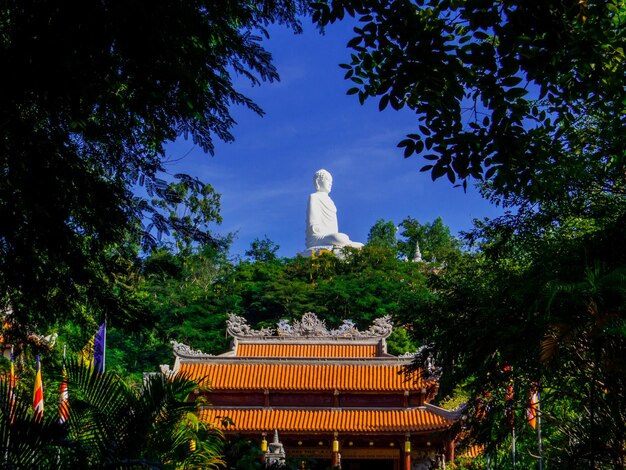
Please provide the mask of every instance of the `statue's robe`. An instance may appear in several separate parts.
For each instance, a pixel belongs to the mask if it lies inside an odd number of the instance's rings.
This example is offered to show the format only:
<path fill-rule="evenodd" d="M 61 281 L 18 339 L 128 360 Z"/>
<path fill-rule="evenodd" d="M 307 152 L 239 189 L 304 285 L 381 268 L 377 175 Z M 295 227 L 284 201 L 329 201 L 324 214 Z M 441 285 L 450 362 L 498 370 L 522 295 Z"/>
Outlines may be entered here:
<path fill-rule="evenodd" d="M 318 246 L 340 244 L 340 239 L 336 236 L 343 235 L 338 233 L 337 209 L 327 192 L 319 191 L 309 196 L 307 211 L 306 244 L 307 248 Z"/>

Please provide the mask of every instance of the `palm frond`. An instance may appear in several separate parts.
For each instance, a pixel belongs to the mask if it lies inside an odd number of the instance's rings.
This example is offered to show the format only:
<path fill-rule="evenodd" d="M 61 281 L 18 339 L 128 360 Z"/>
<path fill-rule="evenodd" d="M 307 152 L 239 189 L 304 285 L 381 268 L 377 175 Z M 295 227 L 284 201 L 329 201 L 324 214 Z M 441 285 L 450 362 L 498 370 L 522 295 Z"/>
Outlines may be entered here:
<path fill-rule="evenodd" d="M 20 389 L 12 389 L 7 378 L 2 376 L 0 383 L 0 468 L 45 468 L 62 464 L 69 467 L 80 462 L 80 452 L 67 437 L 67 433 L 63 426 L 58 423 L 57 417 L 54 411 L 44 414 L 43 419 L 36 422 L 31 404 L 32 396 L 24 396 Z"/>
<path fill-rule="evenodd" d="M 137 467 L 160 468 L 165 464 L 179 468 L 218 468 L 221 464 L 222 435 L 220 431 L 199 420 L 197 414 L 199 403 L 187 400 L 191 393 L 198 385 L 183 375 L 170 377 L 159 374 L 147 375 L 141 387 L 133 389 L 117 374 L 101 374 L 80 362 L 69 360 L 66 367 L 69 396 L 69 421 L 60 425 L 56 406 L 48 406 L 41 422 L 35 423 L 30 396 L 22 396 L 18 390 L 11 390 L 7 378 L 0 377 L 0 467 L 19 468 Z M 195 442 L 195 451 L 190 450 L 189 442 Z"/>

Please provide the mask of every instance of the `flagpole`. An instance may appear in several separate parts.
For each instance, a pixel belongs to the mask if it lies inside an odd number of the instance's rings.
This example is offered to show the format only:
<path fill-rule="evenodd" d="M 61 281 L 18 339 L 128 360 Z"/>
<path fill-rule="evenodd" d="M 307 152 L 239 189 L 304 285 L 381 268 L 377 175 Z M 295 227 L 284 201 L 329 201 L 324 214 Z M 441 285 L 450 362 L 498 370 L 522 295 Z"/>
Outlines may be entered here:
<path fill-rule="evenodd" d="M 539 460 L 539 470 L 543 470 L 543 452 L 542 445 L 541 422 L 541 393 L 539 390 L 537 393 L 538 398 L 537 403 L 537 420 L 538 438 Z"/>
<path fill-rule="evenodd" d="M 15 380 L 14 357 L 14 346 L 12 343 L 11 347 L 10 358 L 10 379 L 9 385 L 11 390 L 10 401 L 11 399 L 10 408 L 10 414 L 9 421 L 10 425 L 13 424 L 14 418 L 15 408 L 14 410 L 15 402 Z M 9 452 L 11 437 L 11 427 L 9 426 L 7 437 L 6 446 L 4 455 L 5 459 L 5 463 L 9 461 Z"/>
<path fill-rule="evenodd" d="M 510 377 L 509 382 L 508 392 L 505 401 L 506 399 L 505 412 L 505 416 L 509 415 L 508 416 L 509 424 L 511 428 L 512 436 L 512 468 L 515 470 L 516 466 L 516 443 L 515 420 L 515 415 L 513 399 L 514 395 L 514 386 L 513 379 Z M 510 366 L 507 370 L 511 371 Z"/>
<path fill-rule="evenodd" d="M 515 427 L 513 427 L 512 430 L 512 459 L 513 469 L 517 468 L 516 467 L 516 438 Z"/>
<path fill-rule="evenodd" d="M 59 424 L 63 425 L 67 423 L 69 419 L 69 396 L 67 379 L 66 364 L 66 346 L 65 344 L 63 349 L 62 370 L 62 378 L 61 383 L 59 389 Z"/>

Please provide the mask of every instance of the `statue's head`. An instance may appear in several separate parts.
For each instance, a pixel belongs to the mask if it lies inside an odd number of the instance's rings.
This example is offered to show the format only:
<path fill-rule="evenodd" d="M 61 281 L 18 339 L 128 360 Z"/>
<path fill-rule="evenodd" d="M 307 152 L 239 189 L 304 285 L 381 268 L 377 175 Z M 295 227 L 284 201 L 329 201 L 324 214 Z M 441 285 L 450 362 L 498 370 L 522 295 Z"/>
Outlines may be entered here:
<path fill-rule="evenodd" d="M 332 177 L 330 173 L 324 169 L 320 169 L 315 173 L 314 178 L 314 183 L 316 191 L 330 192 L 332 185 Z"/>

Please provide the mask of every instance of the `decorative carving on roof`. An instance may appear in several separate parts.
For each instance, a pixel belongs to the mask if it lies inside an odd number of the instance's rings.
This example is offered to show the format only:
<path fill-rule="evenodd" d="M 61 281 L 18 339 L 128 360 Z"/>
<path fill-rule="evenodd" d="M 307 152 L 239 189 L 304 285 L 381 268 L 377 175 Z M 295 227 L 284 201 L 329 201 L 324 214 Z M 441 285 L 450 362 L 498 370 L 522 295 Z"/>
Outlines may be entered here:
<path fill-rule="evenodd" d="M 352 320 L 344 320 L 341 326 L 337 329 L 329 330 L 326 325 L 324 320 L 319 319 L 315 313 L 307 312 L 298 320 L 291 321 L 283 319 L 278 322 L 276 330 L 269 328 L 263 328 L 259 330 L 252 329 L 244 318 L 230 313 L 227 322 L 228 333 L 234 337 L 257 338 L 273 336 L 296 338 L 377 338 L 389 336 L 393 327 L 390 316 L 386 316 L 376 319 L 367 331 L 359 331 Z"/>
<path fill-rule="evenodd" d="M 277 324 L 277 334 L 280 336 L 291 336 L 293 333 L 293 329 L 291 325 L 288 320 L 284 319 L 281 319 Z"/>
<path fill-rule="evenodd" d="M 381 336 L 386 337 L 390 335 L 393 327 L 390 316 L 388 315 L 375 319 L 370 327 L 363 335 L 370 336 Z"/>
<path fill-rule="evenodd" d="M 330 332 L 328 330 L 324 321 L 319 319 L 313 312 L 307 312 L 302 317 L 300 321 L 296 320 L 293 323 L 292 334 L 289 336 L 312 336 L 321 337 L 330 336 Z"/>
<path fill-rule="evenodd" d="M 442 368 L 436 365 L 434 357 L 432 353 L 430 353 L 424 362 L 424 369 L 429 376 L 429 377 L 434 379 L 438 381 L 441 377 L 442 373 Z"/>
<path fill-rule="evenodd" d="M 330 332 L 330 336 L 342 337 L 346 337 L 357 336 L 361 333 L 357 329 L 355 323 L 351 320 L 348 319 L 343 321 L 342 325 L 337 329 Z"/>
<path fill-rule="evenodd" d="M 189 346 L 185 344 L 173 340 L 169 342 L 173 345 L 173 351 L 176 356 L 189 357 L 203 357 L 212 356 L 214 355 L 203 353 L 202 351 L 193 349 Z"/>
<path fill-rule="evenodd" d="M 229 313 L 227 321 L 227 330 L 230 335 L 236 337 L 258 337 L 271 336 L 274 334 L 274 330 L 270 328 L 264 328 L 257 330 L 252 329 L 248 324 L 245 318 Z"/>

